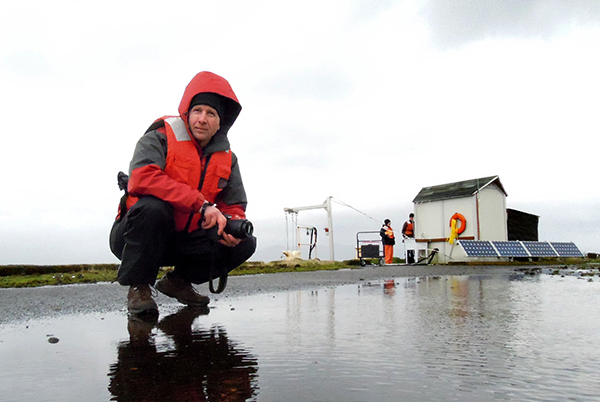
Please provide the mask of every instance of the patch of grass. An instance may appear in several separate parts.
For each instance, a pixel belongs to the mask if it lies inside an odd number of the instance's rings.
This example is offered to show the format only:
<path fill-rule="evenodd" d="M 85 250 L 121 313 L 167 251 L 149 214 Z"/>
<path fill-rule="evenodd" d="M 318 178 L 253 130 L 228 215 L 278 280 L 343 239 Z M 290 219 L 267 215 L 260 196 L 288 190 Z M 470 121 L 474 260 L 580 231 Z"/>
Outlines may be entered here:
<path fill-rule="evenodd" d="M 0 277 L 16 275 L 32 275 L 56 273 L 70 273 L 92 271 L 101 271 L 105 270 L 110 271 L 117 271 L 119 264 L 76 264 L 74 265 L 10 265 L 0 266 Z"/>
<path fill-rule="evenodd" d="M 83 283 L 112 282 L 117 280 L 118 264 L 100 264 L 98 265 L 74 265 L 52 266 L 0 266 L 0 288 L 14 288 L 44 286 Z M 283 272 L 298 272 L 324 270 L 333 270 L 351 267 L 348 262 L 329 262 L 295 260 L 291 261 L 276 261 L 268 263 L 260 262 L 246 262 L 231 272 L 230 275 L 242 275 L 263 274 Z M 159 273 L 159 278 L 173 267 L 164 267 Z"/>
<path fill-rule="evenodd" d="M 83 283 L 110 282 L 116 280 L 117 275 L 117 270 L 83 270 L 79 272 L 68 272 L 62 273 L 58 272 L 32 275 L 13 275 L 0 277 L 0 288 L 6 288 L 15 287 L 13 288 L 44 286 Z"/>
<path fill-rule="evenodd" d="M 302 272 L 324 270 L 335 270 L 352 267 L 346 262 L 334 262 L 328 261 L 324 262 L 312 260 L 307 261 L 301 260 L 291 260 L 289 261 L 276 261 L 268 263 L 258 262 L 246 262 L 231 272 L 230 275 L 240 275 L 263 274 L 285 272 Z"/>
<path fill-rule="evenodd" d="M 66 265 L 48 266 L 18 265 L 0 266 L 0 288 L 11 288 L 44 286 L 83 283 L 112 282 L 117 280 L 118 264 L 83 264 L 81 265 Z M 240 275 L 267 274 L 286 272 L 303 272 L 323 270 L 332 270 L 361 268 L 359 260 L 348 260 L 341 262 L 310 260 L 284 260 L 269 262 L 246 262 L 231 272 L 231 276 Z M 561 265 L 555 269 L 559 271 L 570 266 L 576 266 L 581 269 L 590 268 L 600 268 L 599 260 L 588 260 L 576 259 L 570 260 L 556 259 L 552 261 L 546 260 L 527 264 L 523 262 L 513 263 L 502 262 L 497 265 Z M 165 267 L 159 273 L 159 278 L 173 267 Z M 372 264 L 377 265 L 379 259 L 373 259 Z M 402 263 L 403 261 L 395 258 L 394 263 Z M 487 263 L 483 263 L 483 265 L 495 265 Z M 480 261 L 477 265 L 482 265 Z"/>

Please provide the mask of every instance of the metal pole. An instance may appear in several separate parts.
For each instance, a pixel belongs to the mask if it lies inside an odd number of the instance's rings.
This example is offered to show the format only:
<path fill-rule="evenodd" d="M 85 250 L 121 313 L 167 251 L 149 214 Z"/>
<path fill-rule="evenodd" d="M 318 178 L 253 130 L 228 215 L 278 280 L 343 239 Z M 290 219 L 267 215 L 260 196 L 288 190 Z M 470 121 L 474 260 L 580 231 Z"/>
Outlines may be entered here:
<path fill-rule="evenodd" d="M 326 206 L 328 217 L 329 238 L 330 254 L 330 259 L 331 261 L 335 261 L 334 252 L 334 237 L 332 213 L 331 204 L 331 200 L 332 196 L 328 197 L 326 202 Z"/>

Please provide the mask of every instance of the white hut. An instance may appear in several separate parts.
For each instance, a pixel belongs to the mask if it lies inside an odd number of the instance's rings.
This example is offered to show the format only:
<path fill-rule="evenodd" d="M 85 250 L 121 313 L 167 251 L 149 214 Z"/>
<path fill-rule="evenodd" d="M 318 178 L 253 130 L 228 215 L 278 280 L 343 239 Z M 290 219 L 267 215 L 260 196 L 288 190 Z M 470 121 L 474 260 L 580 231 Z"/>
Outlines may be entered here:
<path fill-rule="evenodd" d="M 418 250 L 421 258 L 425 253 L 425 249 L 438 249 L 437 262 L 442 263 L 453 261 L 466 261 L 467 257 L 463 249 L 454 241 L 452 245 L 447 241 L 451 234 L 451 219 L 456 213 L 460 214 L 465 218 L 466 224 L 463 232 L 459 235 L 458 240 L 485 240 L 500 241 L 507 240 L 507 217 L 506 198 L 507 194 L 498 176 L 491 176 L 476 179 L 422 188 L 413 201 L 415 218 L 415 244 L 405 243 L 407 248 Z"/>

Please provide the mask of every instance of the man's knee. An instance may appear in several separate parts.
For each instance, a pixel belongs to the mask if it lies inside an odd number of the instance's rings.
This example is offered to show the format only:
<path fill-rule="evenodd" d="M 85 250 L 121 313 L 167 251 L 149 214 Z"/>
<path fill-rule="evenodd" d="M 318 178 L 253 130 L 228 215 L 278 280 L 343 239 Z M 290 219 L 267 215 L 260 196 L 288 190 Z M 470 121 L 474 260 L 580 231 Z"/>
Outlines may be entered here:
<path fill-rule="evenodd" d="M 236 248 L 236 251 L 240 257 L 244 258 L 244 262 L 253 255 L 256 250 L 256 237 L 250 236 L 242 241 Z"/>
<path fill-rule="evenodd" d="M 242 241 L 239 245 L 234 248 L 232 253 L 235 257 L 233 258 L 237 264 L 236 266 L 241 264 L 249 259 L 254 253 L 256 249 L 257 244 L 257 240 L 255 236 L 250 236 Z"/>
<path fill-rule="evenodd" d="M 167 202 L 152 196 L 143 196 L 131 207 L 126 216 L 127 220 L 146 225 L 154 225 L 167 226 L 174 224 L 173 207 L 170 203 Z"/>
<path fill-rule="evenodd" d="M 140 246 L 162 249 L 166 246 L 163 243 L 167 241 L 168 236 L 175 231 L 175 226 L 173 214 L 173 208 L 170 204 L 155 197 L 147 196 L 139 199 L 127 212 L 123 220 L 116 222 L 113 226 L 110 237 L 111 250 L 119 259 L 123 259 L 123 252 L 125 244 Z"/>

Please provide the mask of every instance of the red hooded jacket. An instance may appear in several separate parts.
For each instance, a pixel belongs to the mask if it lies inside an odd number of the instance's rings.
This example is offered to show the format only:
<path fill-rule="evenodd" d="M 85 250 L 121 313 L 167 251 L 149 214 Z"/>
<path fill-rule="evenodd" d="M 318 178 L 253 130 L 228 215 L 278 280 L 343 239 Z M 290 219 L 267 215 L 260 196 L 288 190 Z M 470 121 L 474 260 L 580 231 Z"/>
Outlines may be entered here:
<path fill-rule="evenodd" d="M 185 230 L 192 231 L 198 228 L 200 216 L 199 211 L 205 201 L 217 204 L 217 208 L 236 219 L 245 218 L 246 198 L 236 157 L 230 150 L 227 133 L 241 111 L 241 106 L 229 83 L 224 78 L 209 72 L 201 72 L 195 76 L 186 88 L 179 106 L 179 116 L 161 118 L 156 120 L 138 142 L 130 166 L 127 207 L 131 207 L 140 196 L 151 195 L 173 204 L 177 231 Z M 219 94 L 225 106 L 219 130 L 206 147 L 202 148 L 190 133 L 187 121 L 190 102 L 195 95 L 204 92 Z"/>

